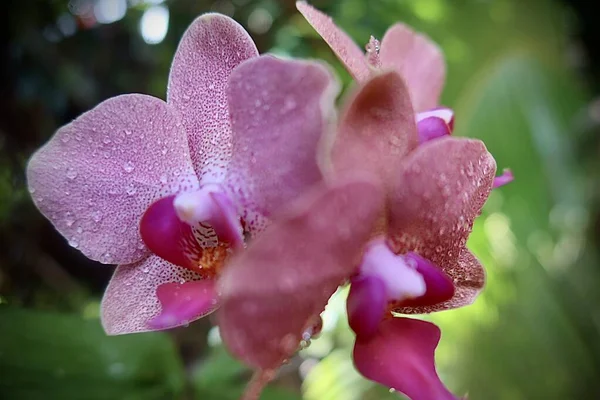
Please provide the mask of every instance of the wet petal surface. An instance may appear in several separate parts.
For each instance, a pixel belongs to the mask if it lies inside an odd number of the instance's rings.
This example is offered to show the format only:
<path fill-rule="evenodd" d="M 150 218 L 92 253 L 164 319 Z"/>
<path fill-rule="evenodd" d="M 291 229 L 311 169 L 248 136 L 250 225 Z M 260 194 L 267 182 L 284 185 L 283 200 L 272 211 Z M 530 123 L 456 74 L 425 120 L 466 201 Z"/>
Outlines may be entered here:
<path fill-rule="evenodd" d="M 106 333 L 114 335 L 155 330 L 149 326 L 148 322 L 157 317 L 160 313 L 162 308 L 157 295 L 157 289 L 162 285 L 168 283 L 181 283 L 200 280 L 201 276 L 187 269 L 171 264 L 156 256 L 151 256 L 146 259 L 134 264 L 118 266 L 105 292 L 101 306 L 101 321 Z"/>
<path fill-rule="evenodd" d="M 262 56 L 247 62 L 235 69 L 231 76 L 228 93 L 233 131 L 233 157 L 227 175 L 227 184 L 230 190 L 230 197 L 237 202 L 248 231 L 253 234 L 264 229 L 273 213 L 318 182 L 322 176 L 317 161 L 317 148 L 326 129 L 327 122 L 334 113 L 334 103 L 338 90 L 337 83 L 329 70 L 320 63 L 300 61 L 282 60 L 269 56 Z"/>
<path fill-rule="evenodd" d="M 188 136 L 193 165 L 202 183 L 217 183 L 223 180 L 227 165 L 231 157 L 231 130 L 226 92 L 229 77 L 233 69 L 245 60 L 257 56 L 258 52 L 252 40 L 244 28 L 231 18 L 220 14 L 208 13 L 197 18 L 185 32 L 180 42 L 171 67 L 168 86 L 167 102 L 181 112 L 183 127 Z"/>
<path fill-rule="evenodd" d="M 361 81 L 368 79 L 371 72 L 363 51 L 344 31 L 337 27 L 331 18 L 308 4 L 304 1 L 298 1 L 296 4 L 297 8 L 310 24 L 327 43 L 356 80 Z"/>
<path fill-rule="evenodd" d="M 246 363 L 258 369 L 274 369 L 295 352 L 305 330 L 314 325 L 330 297 L 341 284 L 353 274 L 361 256 L 362 248 L 370 233 L 382 204 L 382 193 L 378 186 L 366 180 L 353 180 L 320 187 L 297 201 L 290 210 L 262 233 L 246 250 L 235 257 L 224 271 L 220 281 L 221 305 L 217 317 L 223 340 L 231 352 Z"/>
<path fill-rule="evenodd" d="M 456 289 L 454 297 L 448 301 L 432 307 L 424 308 L 426 312 L 457 307 L 470 303 L 483 287 L 484 277 L 480 264 L 469 259 L 466 255 L 466 240 L 471 231 L 474 219 L 478 216 L 491 191 L 496 167 L 495 162 L 481 141 L 459 138 L 447 137 L 425 143 L 410 155 L 400 172 L 401 178 L 394 193 L 389 225 L 390 243 L 395 253 L 402 254 L 413 251 L 438 266 L 452 279 Z M 410 311 L 417 312 L 417 308 Z"/>
<path fill-rule="evenodd" d="M 115 97 L 105 101 L 58 130 L 48 143 L 36 152 L 29 162 L 27 170 L 28 184 L 35 204 L 69 242 L 90 258 L 105 263 L 129 263 L 137 261 L 148 255 L 148 250 L 140 238 L 139 225 L 142 215 L 153 201 L 172 193 L 197 189 L 198 181 L 191 164 L 186 137 L 175 111 L 159 99 L 144 95 L 135 94 Z"/>
<path fill-rule="evenodd" d="M 442 52 L 437 45 L 428 38 L 415 32 L 405 24 L 397 23 L 388 29 L 381 42 L 380 58 L 383 68 L 395 68 L 407 83 L 415 111 L 419 112 L 424 111 L 439 105 L 439 99 L 445 81 L 446 67 Z"/>

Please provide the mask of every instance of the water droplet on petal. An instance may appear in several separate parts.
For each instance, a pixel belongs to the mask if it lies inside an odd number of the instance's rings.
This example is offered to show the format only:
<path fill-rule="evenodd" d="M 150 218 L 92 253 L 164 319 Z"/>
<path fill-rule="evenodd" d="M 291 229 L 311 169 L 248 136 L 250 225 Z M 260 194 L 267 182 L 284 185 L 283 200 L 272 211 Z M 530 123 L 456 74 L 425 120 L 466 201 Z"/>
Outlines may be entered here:
<path fill-rule="evenodd" d="M 104 138 L 103 136 L 102 142 L 105 144 L 109 144 L 111 143 L 111 139 L 107 136 L 105 136 Z"/>
<path fill-rule="evenodd" d="M 77 171 L 76 170 L 72 168 L 68 168 L 66 174 L 67 178 L 71 180 L 75 179 L 78 175 Z"/>
<path fill-rule="evenodd" d="M 102 218 L 102 212 L 100 211 L 93 211 L 91 215 L 93 220 L 96 222 L 100 222 Z"/>
<path fill-rule="evenodd" d="M 131 162 L 129 161 L 125 163 L 123 167 L 125 171 L 125 172 L 130 173 L 132 172 L 134 168 L 134 164 Z"/>
<path fill-rule="evenodd" d="M 63 143 L 67 143 L 70 139 L 70 135 L 66 133 L 61 136 L 61 140 Z"/>
<path fill-rule="evenodd" d="M 137 191 L 137 190 L 134 185 L 129 185 L 126 189 L 126 193 L 131 196 L 135 194 Z"/>
<path fill-rule="evenodd" d="M 68 243 L 71 247 L 76 248 L 78 248 L 79 245 L 75 238 L 72 238 L 72 239 L 68 241 Z"/>

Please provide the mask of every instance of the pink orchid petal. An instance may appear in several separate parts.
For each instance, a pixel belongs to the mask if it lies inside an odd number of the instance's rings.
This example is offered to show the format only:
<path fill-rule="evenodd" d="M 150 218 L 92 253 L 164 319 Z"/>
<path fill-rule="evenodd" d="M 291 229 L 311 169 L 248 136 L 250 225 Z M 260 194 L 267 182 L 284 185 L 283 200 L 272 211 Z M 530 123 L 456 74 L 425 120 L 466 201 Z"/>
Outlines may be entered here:
<path fill-rule="evenodd" d="M 367 337 L 358 336 L 354 348 L 354 363 L 359 372 L 367 378 L 398 391 L 404 394 L 413 400 L 456 400 L 457 398 L 445 388 L 438 376 L 435 367 L 434 353 L 441 336 L 439 328 L 433 324 L 425 321 L 406 318 L 390 318 L 381 323 L 375 336 Z"/>
<path fill-rule="evenodd" d="M 419 112 L 416 116 L 417 123 L 427 118 L 432 117 L 436 117 L 441 119 L 449 126 L 451 133 L 454 129 L 454 120 L 455 122 L 454 112 L 452 109 L 444 107 L 440 107 L 434 109 L 422 112 Z"/>
<path fill-rule="evenodd" d="M 446 72 L 446 67 L 442 52 L 437 45 L 424 35 L 418 34 L 404 24 L 398 23 L 388 29 L 381 42 L 380 58 L 383 68 L 393 68 L 401 74 L 407 84 L 415 111 L 420 112 L 435 107 L 439 104 L 439 98 L 443 88 Z"/>
<path fill-rule="evenodd" d="M 197 188 L 198 181 L 191 164 L 187 142 L 176 112 L 160 100 L 146 95 L 132 94 L 108 99 L 57 131 L 50 141 L 32 156 L 27 169 L 28 184 L 36 205 L 70 243 L 90 258 L 105 263 L 129 263 L 137 261 L 149 254 L 139 235 L 139 219 L 152 202 L 169 194 Z"/>
<path fill-rule="evenodd" d="M 224 15 L 209 13 L 199 17 L 194 21 L 183 35 L 173 61 L 169 78 L 167 102 L 181 112 L 183 126 L 187 134 L 194 167 L 202 183 L 217 183 L 223 180 L 228 161 L 231 157 L 231 133 L 226 92 L 229 77 L 233 69 L 247 59 L 258 56 L 258 52 L 252 40 L 244 28 L 232 19 Z"/>
<path fill-rule="evenodd" d="M 403 256 L 407 263 L 412 264 L 417 272 L 423 277 L 426 287 L 426 292 L 421 296 L 415 298 L 405 299 L 398 303 L 398 307 L 419 307 L 435 305 L 446 301 L 450 299 L 454 296 L 455 290 L 453 282 L 440 268 L 412 251 Z"/>
<path fill-rule="evenodd" d="M 494 180 L 493 187 L 496 188 L 503 186 L 513 181 L 514 180 L 514 176 L 511 170 L 509 169 L 504 169 L 502 175 L 495 177 Z"/>
<path fill-rule="evenodd" d="M 366 59 L 364 53 L 345 32 L 335 25 L 332 18 L 314 8 L 304 1 L 297 1 L 296 7 L 309 23 L 325 41 L 329 45 L 333 51 L 353 77 L 358 81 L 363 81 L 369 78 L 371 71 Z"/>
<path fill-rule="evenodd" d="M 226 180 L 231 189 L 231 197 L 238 201 L 247 230 L 252 233 L 262 230 L 273 213 L 283 205 L 294 199 L 322 178 L 316 155 L 319 144 L 330 118 L 334 113 L 334 103 L 338 90 L 338 85 L 330 71 L 321 63 L 277 59 L 271 56 L 262 56 L 246 62 L 235 69 L 231 76 L 228 91 L 233 133 L 233 156 Z"/>
<path fill-rule="evenodd" d="M 161 199 L 152 204 L 143 215 L 140 225 L 140 231 L 145 244 L 154 254 L 178 266 L 194 270 L 197 266 L 192 262 L 194 255 L 203 252 L 199 242 L 195 238 L 194 233 L 191 226 L 186 223 L 181 221 L 175 212 L 174 203 L 176 196 L 172 195 Z"/>
<path fill-rule="evenodd" d="M 335 169 L 339 172 L 351 172 L 359 170 L 366 170 L 376 173 L 386 183 L 394 181 L 405 155 L 418 146 L 418 140 L 415 119 L 406 87 L 402 79 L 397 73 L 393 71 L 376 75 L 360 87 L 347 104 L 347 108 L 342 114 L 338 134 L 333 145 L 332 156 Z"/>
<path fill-rule="evenodd" d="M 420 144 L 432 140 L 446 136 L 451 134 L 451 130 L 449 126 L 443 119 L 436 117 L 428 117 L 417 122 L 418 135 Z"/>
<path fill-rule="evenodd" d="M 453 280 L 456 290 L 454 297 L 448 301 L 432 307 L 427 307 L 422 310 L 430 311 L 458 307 L 470 303 L 481 289 L 484 283 L 484 275 L 478 262 L 461 258 L 466 250 L 465 243 L 471 231 L 473 222 L 480 212 L 491 191 L 496 167 L 494 159 L 481 141 L 461 138 L 446 137 L 424 144 L 411 153 L 400 171 L 401 177 L 392 195 L 389 224 L 390 243 L 397 254 L 402 254 L 413 251 L 438 266 Z M 417 312 L 417 308 L 410 311 Z"/>
<path fill-rule="evenodd" d="M 186 282 L 184 283 L 166 283 L 159 286 L 156 293 L 162 308 L 161 313 L 148 322 L 148 326 L 153 329 L 160 330 L 183 325 L 200 318 L 210 313 L 216 309 L 217 305 L 217 294 L 215 288 L 216 285 L 213 279 Z"/>
<path fill-rule="evenodd" d="M 218 185 L 209 184 L 202 187 L 199 191 L 183 193 L 175 198 L 173 205 L 178 217 L 183 221 L 192 226 L 204 226 L 208 225 L 217 235 L 218 241 L 229 244 L 234 248 L 239 249 L 243 248 L 244 239 L 242 226 L 235 206 L 232 201 L 222 190 Z"/>
<path fill-rule="evenodd" d="M 295 352 L 305 330 L 312 329 L 329 298 L 342 283 L 353 274 L 359 261 L 364 243 L 368 238 L 382 205 L 382 191 L 377 185 L 367 180 L 352 180 L 329 186 L 319 186 L 317 190 L 302 197 L 284 215 L 271 225 L 243 252 L 231 260 L 220 279 L 221 303 L 217 318 L 223 340 L 231 352 L 246 363 L 258 369 L 274 369 Z"/>
<path fill-rule="evenodd" d="M 157 289 L 162 285 L 168 283 L 181 283 L 200 280 L 201 276 L 187 269 L 176 266 L 165 261 L 157 256 L 152 255 L 146 259 L 133 264 L 118 266 L 104 294 L 101 307 L 101 322 L 108 335 L 115 335 L 156 330 L 147 324 L 160 314 L 162 308 L 157 295 Z M 191 318 L 188 322 L 192 322 Z"/>
<path fill-rule="evenodd" d="M 384 281 L 380 277 L 369 275 L 360 275 L 352 279 L 350 289 L 347 300 L 347 309 L 349 325 L 356 334 L 363 337 L 369 337 L 375 334 L 381 321 L 387 312 L 388 298 Z"/>

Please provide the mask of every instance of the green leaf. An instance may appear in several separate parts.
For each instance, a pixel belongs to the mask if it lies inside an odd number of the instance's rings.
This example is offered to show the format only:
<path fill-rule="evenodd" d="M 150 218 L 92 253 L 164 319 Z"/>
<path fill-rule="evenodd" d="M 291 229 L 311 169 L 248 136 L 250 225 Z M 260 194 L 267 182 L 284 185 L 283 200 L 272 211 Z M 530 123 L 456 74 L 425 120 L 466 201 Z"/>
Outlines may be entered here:
<path fill-rule="evenodd" d="M 173 344 L 165 334 L 151 333 L 114 337 L 107 336 L 97 320 L 85 320 L 77 316 L 0 307 L 0 391 L 2 398 L 27 400 L 114 399 L 132 400 L 175 399 L 183 392 L 184 376 L 182 365 Z"/>

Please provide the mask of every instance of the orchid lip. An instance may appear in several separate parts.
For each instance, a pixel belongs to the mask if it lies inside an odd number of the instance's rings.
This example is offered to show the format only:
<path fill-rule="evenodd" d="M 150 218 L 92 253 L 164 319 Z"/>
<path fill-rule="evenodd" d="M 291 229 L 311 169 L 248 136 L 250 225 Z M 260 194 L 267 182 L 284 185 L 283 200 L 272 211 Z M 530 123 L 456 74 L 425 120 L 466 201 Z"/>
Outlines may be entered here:
<path fill-rule="evenodd" d="M 243 247 L 243 231 L 241 223 L 234 205 L 232 201 L 219 185 L 213 184 L 208 184 L 194 192 L 181 193 L 175 199 L 173 204 L 177 215 L 181 221 L 193 226 L 201 224 L 208 224 L 213 228 L 220 240 L 230 243 L 232 247 L 238 249 Z"/>
<path fill-rule="evenodd" d="M 387 296 L 389 300 L 393 300 L 400 301 L 404 299 L 415 298 L 425 294 L 426 290 L 426 285 L 422 276 L 408 263 L 401 256 L 394 254 L 383 239 L 376 239 L 369 244 L 365 254 L 360 269 L 360 275 L 376 276 L 384 282 Z"/>
<path fill-rule="evenodd" d="M 452 109 L 444 107 L 438 108 L 416 114 L 416 122 L 418 123 L 428 118 L 433 117 L 439 118 L 443 120 L 448 126 L 451 133 L 454 128 L 454 113 Z"/>

